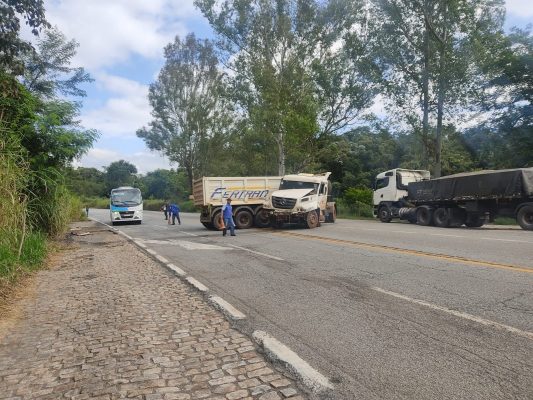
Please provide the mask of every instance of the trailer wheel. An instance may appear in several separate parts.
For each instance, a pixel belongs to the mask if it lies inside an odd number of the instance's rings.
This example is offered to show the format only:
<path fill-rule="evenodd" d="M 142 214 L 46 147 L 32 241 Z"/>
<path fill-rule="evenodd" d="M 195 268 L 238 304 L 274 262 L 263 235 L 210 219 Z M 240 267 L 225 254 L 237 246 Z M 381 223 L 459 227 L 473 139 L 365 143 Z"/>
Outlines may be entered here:
<path fill-rule="evenodd" d="M 468 214 L 465 223 L 466 226 L 475 228 L 483 226 L 485 222 L 486 221 L 477 214 Z"/>
<path fill-rule="evenodd" d="M 433 215 L 434 222 L 435 226 L 443 228 L 448 228 L 450 225 L 450 219 L 451 221 L 449 210 L 446 208 L 441 208 L 443 207 L 436 209 Z"/>
<path fill-rule="evenodd" d="M 431 207 L 427 206 L 422 206 L 420 207 L 419 207 L 416 214 L 417 224 L 421 225 L 422 226 L 428 226 L 433 224 L 433 210 Z"/>
<path fill-rule="evenodd" d="M 385 206 L 381 206 L 378 211 L 378 215 L 381 222 L 386 223 L 387 223 L 391 222 L 392 218 L 391 213 L 389 207 Z"/>
<path fill-rule="evenodd" d="M 253 223 L 253 218 L 252 213 L 248 210 L 245 209 L 237 211 L 235 218 L 235 223 L 237 228 L 240 229 L 248 229 L 252 227 Z"/>
<path fill-rule="evenodd" d="M 306 220 L 306 224 L 309 229 L 312 229 L 317 227 L 318 225 L 319 227 L 319 219 L 317 214 L 316 211 L 310 211 L 307 215 Z"/>
<path fill-rule="evenodd" d="M 254 220 L 255 226 L 256 226 L 260 228 L 265 228 L 270 226 L 270 219 L 269 215 L 267 211 L 263 209 L 260 209 L 255 216 Z"/>
<path fill-rule="evenodd" d="M 337 217 L 336 213 L 336 209 L 334 206 L 332 210 L 329 214 L 327 220 L 327 222 L 331 223 L 335 223 Z"/>
<path fill-rule="evenodd" d="M 533 230 L 533 206 L 529 205 L 527 205 L 522 207 L 519 211 L 517 215 L 517 221 L 521 228 L 525 230 Z"/>

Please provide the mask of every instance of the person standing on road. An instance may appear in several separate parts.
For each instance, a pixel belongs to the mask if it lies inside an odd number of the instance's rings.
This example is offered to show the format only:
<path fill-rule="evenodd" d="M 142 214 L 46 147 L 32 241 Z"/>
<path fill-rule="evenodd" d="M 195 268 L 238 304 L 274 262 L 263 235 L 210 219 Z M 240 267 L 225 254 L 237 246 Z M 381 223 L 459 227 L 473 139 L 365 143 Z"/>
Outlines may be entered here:
<path fill-rule="evenodd" d="M 232 199 L 228 198 L 226 203 L 222 208 L 222 214 L 224 222 L 223 236 L 226 236 L 227 230 L 228 226 L 229 227 L 231 235 L 232 236 L 236 236 L 235 233 L 235 225 L 233 219 L 233 213 L 231 204 L 231 200 Z"/>
<path fill-rule="evenodd" d="M 180 211 L 179 205 L 173 203 L 173 204 L 170 205 L 170 209 L 172 217 L 172 224 L 175 225 L 175 223 L 176 217 L 180 226 L 181 224 L 179 213 Z"/>
<path fill-rule="evenodd" d="M 168 220 L 169 205 L 168 201 L 165 200 L 165 202 L 161 208 L 162 211 L 164 212 L 165 220 Z"/>

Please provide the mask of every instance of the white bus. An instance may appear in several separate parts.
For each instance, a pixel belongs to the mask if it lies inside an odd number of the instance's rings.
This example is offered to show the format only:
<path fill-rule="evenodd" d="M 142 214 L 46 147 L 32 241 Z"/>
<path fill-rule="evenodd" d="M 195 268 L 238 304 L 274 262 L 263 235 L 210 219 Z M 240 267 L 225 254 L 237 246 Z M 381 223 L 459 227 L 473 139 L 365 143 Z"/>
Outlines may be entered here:
<path fill-rule="evenodd" d="M 138 188 L 128 187 L 120 187 L 111 190 L 110 199 L 110 217 L 113 225 L 118 222 L 131 222 L 141 224 L 143 216 L 143 204 L 141 192 Z"/>

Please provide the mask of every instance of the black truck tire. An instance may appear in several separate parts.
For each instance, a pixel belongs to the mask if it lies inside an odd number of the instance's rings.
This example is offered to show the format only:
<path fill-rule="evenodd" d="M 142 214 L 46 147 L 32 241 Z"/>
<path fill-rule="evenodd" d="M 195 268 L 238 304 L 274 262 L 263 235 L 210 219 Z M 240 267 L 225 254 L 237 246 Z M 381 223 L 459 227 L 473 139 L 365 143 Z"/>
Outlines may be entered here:
<path fill-rule="evenodd" d="M 521 207 L 517 214 L 517 221 L 521 228 L 525 230 L 533 230 L 533 205 L 528 205 Z"/>
<path fill-rule="evenodd" d="M 334 206 L 332 210 L 329 214 L 326 222 L 332 223 L 336 223 L 335 222 L 337 218 L 336 212 L 336 208 Z"/>
<path fill-rule="evenodd" d="M 238 210 L 235 216 L 235 224 L 238 229 L 248 229 L 252 227 L 254 221 L 252 213 L 248 210 L 244 209 L 240 210 Z"/>
<path fill-rule="evenodd" d="M 210 223 L 206 222 L 202 222 L 202 225 L 206 228 L 211 230 L 214 229 L 213 225 Z"/>
<path fill-rule="evenodd" d="M 217 230 L 221 230 L 222 224 L 221 211 L 217 211 L 213 216 L 212 223 L 213 229 Z"/>
<path fill-rule="evenodd" d="M 254 223 L 256 227 L 262 228 L 266 228 L 270 226 L 270 217 L 267 211 L 263 209 L 260 209 L 256 214 L 254 218 Z"/>
<path fill-rule="evenodd" d="M 319 219 L 318 215 L 316 211 L 311 211 L 307 214 L 306 219 L 306 225 L 309 229 L 313 229 L 319 226 Z"/>
<path fill-rule="evenodd" d="M 387 206 L 381 206 L 378 210 L 378 216 L 381 222 L 386 223 L 387 223 L 391 222 L 392 218 L 390 208 Z"/>
<path fill-rule="evenodd" d="M 423 226 L 429 226 L 433 224 L 433 210 L 431 207 L 427 206 L 419 206 L 416 215 L 417 220 L 417 224 Z"/>
<path fill-rule="evenodd" d="M 433 218 L 435 226 L 443 228 L 448 228 L 450 225 L 450 213 L 448 209 L 443 207 L 440 207 L 434 211 Z"/>

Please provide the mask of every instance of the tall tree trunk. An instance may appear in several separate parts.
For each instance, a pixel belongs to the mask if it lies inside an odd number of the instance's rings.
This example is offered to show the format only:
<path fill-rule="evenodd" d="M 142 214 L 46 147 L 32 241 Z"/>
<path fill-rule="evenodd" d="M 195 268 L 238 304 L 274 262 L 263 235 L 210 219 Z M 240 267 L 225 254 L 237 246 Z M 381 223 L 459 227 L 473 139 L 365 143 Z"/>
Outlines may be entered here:
<path fill-rule="evenodd" d="M 428 21 L 425 21 L 424 42 L 424 52 L 423 56 L 424 60 L 424 67 L 422 80 L 423 100 L 423 119 L 422 123 L 423 161 L 425 169 L 429 167 L 429 95 L 429 81 L 430 59 L 430 41 L 429 34 L 430 36 Z M 424 5 L 427 13 L 427 3 L 424 1 Z"/>
<path fill-rule="evenodd" d="M 282 136 L 277 140 L 278 148 L 278 175 L 281 176 L 285 175 L 285 152 L 283 140 L 283 135 L 279 135 Z"/>
<path fill-rule="evenodd" d="M 437 124 L 436 133 L 435 156 L 434 176 L 438 178 L 441 176 L 442 170 L 441 151 L 442 153 L 442 141 L 443 121 L 444 105 L 446 93 L 446 66 L 447 68 L 446 59 L 446 54 L 447 32 L 446 25 L 444 24 L 443 32 L 441 40 L 439 55 L 440 55 L 439 66 L 438 92 L 437 109 Z M 444 5 L 444 19 L 446 22 L 448 8 L 446 2 Z"/>

